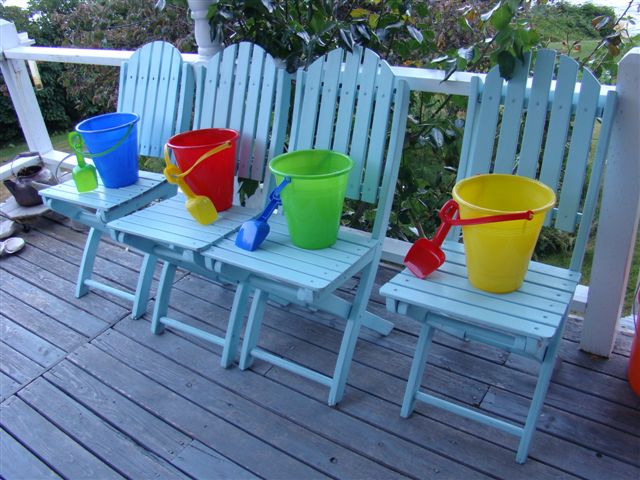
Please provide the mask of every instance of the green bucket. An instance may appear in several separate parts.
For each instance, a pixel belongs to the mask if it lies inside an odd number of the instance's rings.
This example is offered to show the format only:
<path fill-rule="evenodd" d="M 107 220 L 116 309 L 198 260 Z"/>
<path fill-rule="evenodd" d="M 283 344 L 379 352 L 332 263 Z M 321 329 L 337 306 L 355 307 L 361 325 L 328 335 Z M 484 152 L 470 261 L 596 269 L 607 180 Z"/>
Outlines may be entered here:
<path fill-rule="evenodd" d="M 302 150 L 282 154 L 272 159 L 268 166 L 279 184 L 285 176 L 291 178 L 291 183 L 282 191 L 281 196 L 291 239 L 294 245 L 307 249 L 319 249 L 328 247 L 334 244 L 337 238 L 349 173 L 353 166 L 353 161 L 344 154 L 328 150 Z"/>

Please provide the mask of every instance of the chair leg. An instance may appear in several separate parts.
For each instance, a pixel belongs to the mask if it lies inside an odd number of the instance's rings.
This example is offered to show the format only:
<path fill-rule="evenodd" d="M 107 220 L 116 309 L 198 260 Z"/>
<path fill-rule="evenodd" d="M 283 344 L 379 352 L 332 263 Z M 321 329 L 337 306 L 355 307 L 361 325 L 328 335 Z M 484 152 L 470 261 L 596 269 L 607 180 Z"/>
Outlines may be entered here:
<path fill-rule="evenodd" d="M 329 406 L 335 406 L 342 399 L 346 385 L 349 370 L 361 326 L 361 319 L 357 316 L 350 316 L 347 320 L 338 356 L 330 389 L 328 401 Z"/>
<path fill-rule="evenodd" d="M 434 328 L 429 325 L 426 322 L 422 324 L 420 334 L 417 342 L 416 349 L 413 359 L 401 409 L 401 416 L 405 418 L 409 417 L 415 408 L 416 399 L 416 395 L 420 387 L 427 361 L 427 356 L 434 332 Z"/>
<path fill-rule="evenodd" d="M 541 365 L 536 386 L 524 426 L 516 455 L 516 462 L 521 464 L 526 461 L 534 432 L 535 434 L 537 422 L 543 406 L 553 372 L 559 346 L 564 328 L 565 317 L 555 336 L 548 347 Z"/>
<path fill-rule="evenodd" d="M 351 363 L 362 322 L 365 316 L 366 308 L 374 282 L 377 269 L 377 262 L 372 262 L 369 266 L 364 269 L 359 284 L 345 327 L 330 389 L 328 403 L 330 406 L 334 406 L 342 399 L 344 392 Z"/>
<path fill-rule="evenodd" d="M 79 298 L 87 294 L 90 289 L 85 283 L 85 281 L 91 278 L 94 266 L 95 259 L 102 232 L 92 227 L 90 230 L 85 244 L 76 287 L 76 297 Z"/>
<path fill-rule="evenodd" d="M 251 352 L 257 345 L 261 326 L 268 295 L 264 290 L 256 289 L 248 318 L 241 352 L 239 365 L 240 369 L 244 370 L 248 368 L 252 365 L 254 359 Z"/>
<path fill-rule="evenodd" d="M 222 356 L 221 357 L 221 366 L 226 369 L 234 362 L 236 355 L 242 325 L 250 291 L 250 286 L 244 282 L 238 284 L 235 294 L 232 308 L 226 333 Z"/>
<path fill-rule="evenodd" d="M 169 302 L 173 281 L 177 267 L 176 265 L 165 261 L 162 270 L 152 317 L 151 328 L 152 333 L 157 334 L 161 334 L 164 330 L 164 325 L 159 321 L 163 317 L 167 315 Z"/>
<path fill-rule="evenodd" d="M 150 289 L 157 259 L 156 255 L 145 254 L 142 264 L 135 293 L 135 297 L 132 310 L 132 319 L 138 319 L 145 313 L 150 293 Z"/>

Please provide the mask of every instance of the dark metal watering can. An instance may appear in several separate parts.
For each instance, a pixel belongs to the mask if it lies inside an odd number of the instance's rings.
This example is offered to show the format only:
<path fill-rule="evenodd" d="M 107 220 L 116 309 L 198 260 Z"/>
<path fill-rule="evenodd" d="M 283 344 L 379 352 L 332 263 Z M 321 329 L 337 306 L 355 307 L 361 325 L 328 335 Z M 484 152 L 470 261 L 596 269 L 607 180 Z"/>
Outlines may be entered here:
<path fill-rule="evenodd" d="M 14 197 L 18 204 L 26 207 L 38 205 L 43 203 L 38 191 L 42 189 L 58 183 L 56 179 L 50 170 L 41 165 L 33 165 L 19 169 L 11 178 L 5 179 L 3 183 Z M 38 152 L 25 152 L 16 156 L 13 161 L 21 157 L 38 156 Z"/>

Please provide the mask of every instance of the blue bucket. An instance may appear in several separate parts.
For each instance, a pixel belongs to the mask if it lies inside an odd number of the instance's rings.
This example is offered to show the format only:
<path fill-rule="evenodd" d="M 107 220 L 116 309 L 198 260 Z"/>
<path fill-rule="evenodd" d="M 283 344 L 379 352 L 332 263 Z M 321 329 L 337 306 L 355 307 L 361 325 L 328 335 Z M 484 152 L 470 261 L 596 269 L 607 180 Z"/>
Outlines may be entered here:
<path fill-rule="evenodd" d="M 137 124 L 140 118 L 136 113 L 110 113 L 89 118 L 76 125 L 75 129 L 81 136 L 89 152 L 88 157 L 92 159 L 105 186 L 109 188 L 118 188 L 134 184 L 138 179 L 137 128 Z"/>

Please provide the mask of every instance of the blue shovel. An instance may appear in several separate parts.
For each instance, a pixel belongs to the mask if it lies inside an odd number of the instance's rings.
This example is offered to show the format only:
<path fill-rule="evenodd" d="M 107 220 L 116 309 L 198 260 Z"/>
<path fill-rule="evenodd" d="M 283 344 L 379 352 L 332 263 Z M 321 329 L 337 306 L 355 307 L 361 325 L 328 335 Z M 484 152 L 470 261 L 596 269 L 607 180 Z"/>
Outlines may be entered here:
<path fill-rule="evenodd" d="M 285 186 L 291 182 L 291 177 L 285 177 L 277 187 L 273 189 L 269 196 L 269 202 L 261 214 L 257 217 L 243 223 L 237 235 L 235 242 L 236 246 L 244 250 L 253 251 L 257 249 L 264 241 L 270 232 L 270 228 L 267 222 L 269 218 L 277 207 L 282 204 L 280 195 Z"/>

